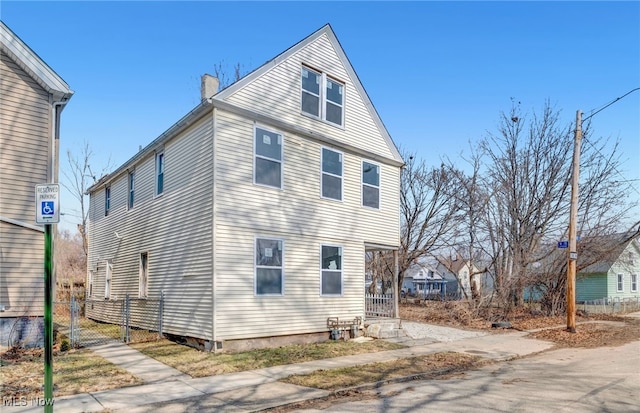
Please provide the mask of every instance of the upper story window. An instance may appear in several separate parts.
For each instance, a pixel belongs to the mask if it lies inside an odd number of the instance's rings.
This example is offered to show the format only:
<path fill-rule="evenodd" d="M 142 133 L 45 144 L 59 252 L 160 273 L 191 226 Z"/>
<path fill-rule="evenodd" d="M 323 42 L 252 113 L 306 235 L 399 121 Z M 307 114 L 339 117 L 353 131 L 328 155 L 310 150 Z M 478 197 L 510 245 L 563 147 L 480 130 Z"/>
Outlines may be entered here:
<path fill-rule="evenodd" d="M 339 126 L 344 126 L 344 106 L 345 84 L 331 78 L 324 73 L 319 72 L 306 67 L 302 67 L 301 78 L 301 106 L 302 112 Z"/>
<path fill-rule="evenodd" d="M 110 209 L 111 189 L 109 186 L 107 187 L 105 187 L 105 206 L 104 204 L 105 210 L 105 216 L 108 216 Z"/>
<path fill-rule="evenodd" d="M 380 166 L 363 160 L 362 167 L 362 205 L 373 208 L 379 209 L 380 205 Z"/>
<path fill-rule="evenodd" d="M 134 205 L 135 193 L 135 173 L 134 171 L 130 171 L 128 177 L 128 209 L 132 209 Z"/>
<path fill-rule="evenodd" d="M 256 238 L 255 261 L 256 266 L 255 281 L 255 295 L 283 295 L 283 241 L 279 239 Z"/>
<path fill-rule="evenodd" d="M 322 163 L 321 190 L 322 197 L 338 200 L 342 200 L 343 178 L 343 153 L 326 148 L 322 148 L 321 163 Z"/>
<path fill-rule="evenodd" d="M 254 176 L 254 183 L 269 186 L 278 188 L 282 188 L 282 168 L 283 138 L 281 134 L 256 126 L 255 129 L 254 149 L 255 153 Z"/>
<path fill-rule="evenodd" d="M 156 154 L 156 195 L 160 195 L 163 193 L 164 181 L 164 154 L 165 153 L 161 152 Z"/>

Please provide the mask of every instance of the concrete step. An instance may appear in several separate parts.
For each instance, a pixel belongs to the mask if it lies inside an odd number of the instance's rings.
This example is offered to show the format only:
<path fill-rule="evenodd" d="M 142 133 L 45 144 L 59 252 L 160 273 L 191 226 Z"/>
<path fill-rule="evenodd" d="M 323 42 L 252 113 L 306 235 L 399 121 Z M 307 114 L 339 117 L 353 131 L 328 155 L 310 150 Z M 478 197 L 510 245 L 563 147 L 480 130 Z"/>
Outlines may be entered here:
<path fill-rule="evenodd" d="M 401 337 L 406 333 L 402 330 L 400 320 L 392 318 L 379 318 L 381 319 L 366 320 L 364 324 L 364 332 L 365 336 L 381 339 Z"/>

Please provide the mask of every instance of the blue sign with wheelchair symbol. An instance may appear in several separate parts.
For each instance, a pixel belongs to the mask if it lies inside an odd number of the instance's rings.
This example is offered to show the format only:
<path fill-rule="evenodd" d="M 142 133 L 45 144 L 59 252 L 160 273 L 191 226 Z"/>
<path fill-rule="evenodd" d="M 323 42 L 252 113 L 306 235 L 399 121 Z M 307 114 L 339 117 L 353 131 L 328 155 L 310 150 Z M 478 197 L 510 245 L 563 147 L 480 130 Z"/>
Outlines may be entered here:
<path fill-rule="evenodd" d="M 52 201 L 42 201 L 41 204 L 41 211 L 43 216 L 52 216 L 55 214 L 54 207 L 54 202 Z"/>

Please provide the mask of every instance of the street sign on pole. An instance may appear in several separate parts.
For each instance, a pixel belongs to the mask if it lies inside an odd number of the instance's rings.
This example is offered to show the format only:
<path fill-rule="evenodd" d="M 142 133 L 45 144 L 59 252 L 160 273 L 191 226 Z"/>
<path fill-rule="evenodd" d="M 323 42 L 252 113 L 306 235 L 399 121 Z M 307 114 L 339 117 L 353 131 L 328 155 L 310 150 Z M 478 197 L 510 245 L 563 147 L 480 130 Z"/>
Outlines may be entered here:
<path fill-rule="evenodd" d="M 568 248 L 569 246 L 569 241 L 562 241 L 558 242 L 558 248 Z"/>
<path fill-rule="evenodd" d="M 60 220 L 59 184 L 40 184 L 42 185 L 36 185 L 35 197 L 36 195 L 36 203 L 35 207 L 36 211 L 36 224 L 58 224 Z"/>

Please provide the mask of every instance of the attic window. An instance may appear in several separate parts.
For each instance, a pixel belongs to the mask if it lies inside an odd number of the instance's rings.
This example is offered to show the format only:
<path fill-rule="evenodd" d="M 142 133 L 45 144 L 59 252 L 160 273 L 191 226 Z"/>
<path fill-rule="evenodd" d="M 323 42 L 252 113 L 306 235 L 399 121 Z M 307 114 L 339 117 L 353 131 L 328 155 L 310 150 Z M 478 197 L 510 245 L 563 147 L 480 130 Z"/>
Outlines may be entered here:
<path fill-rule="evenodd" d="M 301 108 L 303 113 L 323 120 L 338 126 L 344 126 L 344 103 L 345 85 L 337 80 L 331 78 L 324 73 L 319 72 L 306 67 L 302 67 L 301 76 Z"/>

